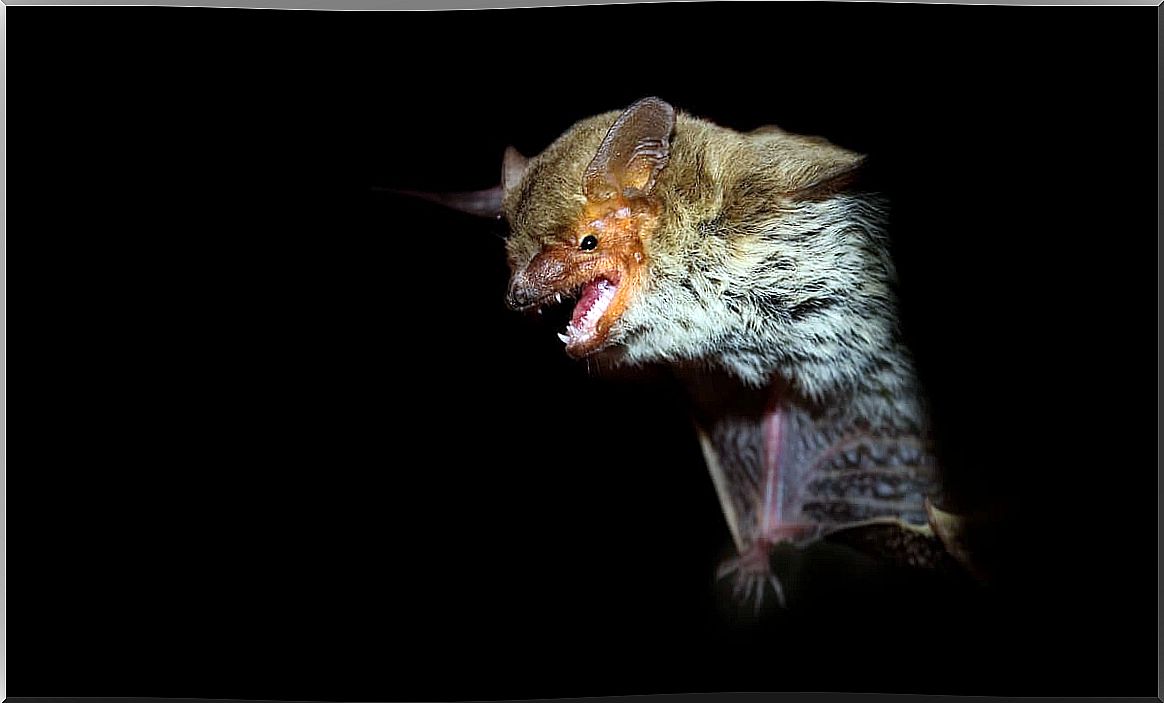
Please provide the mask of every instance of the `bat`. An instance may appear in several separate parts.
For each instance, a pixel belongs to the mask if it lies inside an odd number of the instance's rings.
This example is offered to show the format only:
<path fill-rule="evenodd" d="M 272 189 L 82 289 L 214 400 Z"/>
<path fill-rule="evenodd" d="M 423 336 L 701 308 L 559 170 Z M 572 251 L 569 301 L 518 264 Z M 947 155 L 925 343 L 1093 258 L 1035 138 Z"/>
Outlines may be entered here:
<path fill-rule="evenodd" d="M 459 194 L 410 193 L 472 214 L 502 217 L 507 224 L 508 306 L 519 312 L 572 304 L 569 323 L 557 334 L 570 358 L 600 360 L 608 367 L 666 366 L 686 391 L 699 442 L 737 553 L 717 570 L 743 601 L 785 603 L 784 589 L 772 566 L 773 547 L 786 542 L 801 548 L 823 538 L 838 541 L 914 566 L 931 565 L 951 556 L 970 569 L 957 515 L 942 510 L 943 492 L 922 390 L 900 328 L 886 229 L 887 202 L 859 187 L 863 156 L 818 137 L 800 136 L 772 126 L 742 133 L 676 110 L 660 98 L 648 97 L 619 112 L 610 112 L 579 121 L 533 159 L 509 147 L 503 156 L 501 184 L 492 189 Z"/>

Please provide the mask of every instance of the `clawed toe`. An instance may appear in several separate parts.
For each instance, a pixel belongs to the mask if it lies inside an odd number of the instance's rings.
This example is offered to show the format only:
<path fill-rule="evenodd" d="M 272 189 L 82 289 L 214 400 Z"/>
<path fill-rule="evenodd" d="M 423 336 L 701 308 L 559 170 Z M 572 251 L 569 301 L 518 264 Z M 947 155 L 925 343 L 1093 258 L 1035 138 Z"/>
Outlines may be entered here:
<path fill-rule="evenodd" d="M 729 577 L 733 579 L 732 590 L 733 598 L 742 604 L 752 603 L 756 612 L 760 611 L 766 596 L 766 592 L 771 590 L 780 608 L 787 607 L 784 590 L 778 578 L 772 571 L 769 558 L 769 550 L 766 544 L 757 544 L 735 558 L 727 560 L 717 569 L 717 578 L 721 580 Z"/>

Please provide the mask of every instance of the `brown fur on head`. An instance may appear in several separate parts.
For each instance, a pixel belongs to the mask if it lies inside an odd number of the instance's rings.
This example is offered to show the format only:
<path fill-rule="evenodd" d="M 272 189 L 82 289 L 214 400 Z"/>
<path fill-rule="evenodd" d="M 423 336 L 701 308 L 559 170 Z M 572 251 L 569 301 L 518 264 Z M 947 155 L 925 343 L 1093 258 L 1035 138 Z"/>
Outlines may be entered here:
<path fill-rule="evenodd" d="M 666 167 L 675 117 L 672 107 L 657 99 L 647 98 L 598 131 L 578 124 L 570 134 L 579 136 L 560 139 L 535 160 L 520 180 L 510 180 L 504 203 L 514 235 L 509 240 L 510 265 L 514 268 L 509 289 L 509 305 L 519 309 L 546 303 L 564 294 L 572 297 L 581 293 L 583 297 L 565 338 L 567 353 L 579 358 L 606 347 L 611 332 L 632 300 L 641 295 L 648 266 L 646 243 L 658 227 L 661 201 L 654 188 L 658 175 Z M 508 165 L 524 163 L 507 151 Z M 512 170 L 506 166 L 507 179 L 512 179 Z M 582 313 L 593 308 L 591 317 Z"/>
<path fill-rule="evenodd" d="M 863 157 L 818 138 L 797 136 L 771 126 L 743 134 L 673 110 L 659 98 L 646 98 L 621 113 L 613 112 L 580 121 L 534 159 L 508 158 L 502 209 L 512 231 L 506 245 L 512 273 L 508 301 L 516 308 L 534 306 L 581 293 L 580 312 L 593 304 L 600 315 L 566 331 L 567 352 L 576 357 L 599 353 L 627 363 L 696 361 L 721 366 L 751 384 L 764 385 L 781 376 L 806 398 L 823 401 L 844 396 L 862 406 L 857 413 L 915 419 L 912 367 L 899 338 L 891 288 L 893 273 L 881 231 L 879 201 L 844 190 Z"/>

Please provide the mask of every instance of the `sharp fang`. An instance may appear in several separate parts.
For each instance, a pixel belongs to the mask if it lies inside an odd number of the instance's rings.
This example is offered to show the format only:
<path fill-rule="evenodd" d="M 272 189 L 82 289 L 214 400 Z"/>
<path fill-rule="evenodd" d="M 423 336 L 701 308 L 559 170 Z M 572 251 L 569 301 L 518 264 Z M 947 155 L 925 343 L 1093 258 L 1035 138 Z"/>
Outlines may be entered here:
<path fill-rule="evenodd" d="M 566 335 L 562 333 L 557 333 L 558 338 L 564 343 L 568 343 L 570 338 Z"/>
<path fill-rule="evenodd" d="M 560 304 L 562 302 L 562 298 L 560 293 L 556 293 L 555 295 L 556 299 L 556 302 Z"/>

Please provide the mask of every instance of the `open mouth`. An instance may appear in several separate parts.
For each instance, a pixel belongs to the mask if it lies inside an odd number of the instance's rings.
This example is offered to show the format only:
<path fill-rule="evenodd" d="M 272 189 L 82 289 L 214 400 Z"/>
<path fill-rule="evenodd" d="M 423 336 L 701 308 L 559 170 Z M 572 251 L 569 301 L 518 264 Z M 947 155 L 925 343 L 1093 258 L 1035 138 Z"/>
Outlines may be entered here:
<path fill-rule="evenodd" d="M 537 308 L 539 313 L 544 313 L 545 307 L 555 302 L 564 303 L 568 299 L 577 299 L 564 330 L 556 334 L 566 346 L 566 352 L 573 356 L 578 357 L 594 352 L 603 345 L 612 323 L 615 311 L 611 309 L 620 289 L 618 274 L 613 272 L 595 278 L 569 293 L 556 294 Z M 560 321 L 564 319 L 564 310 L 562 316 L 552 316 Z"/>
<path fill-rule="evenodd" d="M 580 296 L 565 332 L 557 335 L 569 348 L 594 342 L 599 335 L 599 323 L 613 301 L 619 286 L 603 276 L 583 286 Z"/>

